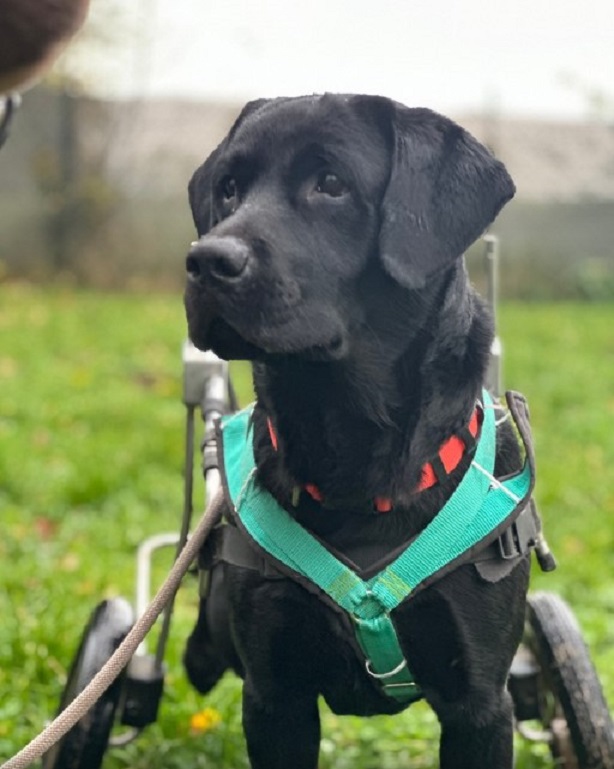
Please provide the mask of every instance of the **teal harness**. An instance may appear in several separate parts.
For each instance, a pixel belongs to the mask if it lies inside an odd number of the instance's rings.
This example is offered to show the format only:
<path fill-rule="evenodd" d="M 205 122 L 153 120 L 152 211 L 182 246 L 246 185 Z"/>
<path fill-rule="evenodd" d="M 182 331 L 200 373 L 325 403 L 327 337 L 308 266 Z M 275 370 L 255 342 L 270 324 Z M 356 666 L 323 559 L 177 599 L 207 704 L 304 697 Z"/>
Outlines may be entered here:
<path fill-rule="evenodd" d="M 298 523 L 256 480 L 256 467 L 250 432 L 252 406 L 222 420 L 223 463 L 226 486 L 240 526 L 256 545 L 288 574 L 302 582 L 311 582 L 351 618 L 357 640 L 365 658 L 366 669 L 381 685 L 385 693 L 401 703 L 408 704 L 423 696 L 409 669 L 396 633 L 391 613 L 426 581 L 466 559 L 467 555 L 490 544 L 527 504 L 533 485 L 533 473 L 525 433 L 521 430 L 527 453 L 524 466 L 518 474 L 499 480 L 494 478 L 496 431 L 494 404 L 488 392 L 483 390 L 484 414 L 481 432 L 471 464 L 458 486 L 439 513 L 393 562 L 372 578 L 364 580 L 337 558 L 315 537 Z"/>

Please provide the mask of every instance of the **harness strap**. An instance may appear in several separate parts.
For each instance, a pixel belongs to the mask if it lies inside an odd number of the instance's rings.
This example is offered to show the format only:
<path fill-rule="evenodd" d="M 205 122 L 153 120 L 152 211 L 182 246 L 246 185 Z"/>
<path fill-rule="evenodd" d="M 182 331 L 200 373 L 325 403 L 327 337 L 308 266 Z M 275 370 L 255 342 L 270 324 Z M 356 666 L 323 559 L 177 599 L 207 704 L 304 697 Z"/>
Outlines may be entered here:
<path fill-rule="evenodd" d="M 209 536 L 198 557 L 198 570 L 204 572 L 208 572 L 218 563 L 223 562 L 231 565 L 256 571 L 268 579 L 286 579 L 285 575 L 275 568 L 270 559 L 264 556 L 262 550 L 255 548 L 243 531 L 231 523 L 225 522 L 215 528 Z M 201 598 L 206 596 L 201 592 Z"/>
<path fill-rule="evenodd" d="M 373 596 L 384 610 L 391 611 L 420 583 L 463 553 L 492 529 L 492 515 L 481 515 L 482 503 L 490 487 L 494 468 L 495 422 L 490 396 L 485 392 L 485 415 L 480 438 L 472 464 L 462 480 L 441 511 L 399 557 L 371 580 L 364 582 L 283 509 L 269 493 L 255 482 L 256 468 L 252 452 L 243 452 L 239 441 L 232 440 L 233 429 L 243 429 L 235 416 L 225 420 L 223 430 L 226 463 L 230 468 L 234 465 L 232 453 L 235 448 L 240 452 L 239 463 L 245 465 L 247 455 L 252 454 L 248 474 L 231 474 L 228 478 L 229 491 L 240 521 L 256 542 L 266 551 L 293 570 L 312 580 L 337 603 L 352 614 L 365 598 Z M 494 517 L 506 514 L 512 500 L 503 494 Z"/>
<path fill-rule="evenodd" d="M 408 666 L 394 626 L 389 614 L 385 612 L 373 618 L 367 620 L 354 616 L 356 636 L 366 660 L 365 667 L 370 676 L 378 681 L 386 694 L 404 703 L 408 704 L 422 698 L 423 694 Z"/>
<path fill-rule="evenodd" d="M 441 511 L 395 561 L 368 581 L 364 581 L 330 552 L 320 541 L 296 522 L 256 480 L 256 468 L 252 445 L 248 435 L 251 410 L 223 419 L 222 435 L 227 488 L 236 512 L 237 522 L 254 542 L 280 564 L 281 570 L 316 586 L 354 619 L 357 637 L 368 663 L 367 671 L 383 683 L 390 695 L 404 702 L 419 698 L 419 690 L 409 671 L 395 632 L 390 612 L 428 580 L 471 556 L 480 543 L 485 546 L 498 537 L 507 520 L 529 497 L 533 484 L 532 461 L 528 460 L 519 474 L 500 481 L 493 477 L 496 435 L 494 405 L 489 394 L 484 390 L 484 420 L 474 459 L 462 480 Z M 527 459 L 531 449 L 527 445 Z"/>

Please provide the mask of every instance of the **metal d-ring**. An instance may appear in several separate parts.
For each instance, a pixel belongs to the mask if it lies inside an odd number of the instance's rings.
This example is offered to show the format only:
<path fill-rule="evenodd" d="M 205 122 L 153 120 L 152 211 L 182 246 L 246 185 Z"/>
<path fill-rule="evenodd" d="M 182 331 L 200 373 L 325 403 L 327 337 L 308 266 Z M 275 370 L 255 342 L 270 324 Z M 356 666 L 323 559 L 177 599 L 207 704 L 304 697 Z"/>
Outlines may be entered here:
<path fill-rule="evenodd" d="M 379 674 L 374 672 L 371 668 L 371 664 L 370 660 L 366 660 L 365 666 L 368 673 L 374 678 L 380 680 L 384 680 L 392 677 L 400 672 L 407 667 L 407 663 L 404 658 L 401 663 L 396 667 L 392 670 L 386 673 Z"/>

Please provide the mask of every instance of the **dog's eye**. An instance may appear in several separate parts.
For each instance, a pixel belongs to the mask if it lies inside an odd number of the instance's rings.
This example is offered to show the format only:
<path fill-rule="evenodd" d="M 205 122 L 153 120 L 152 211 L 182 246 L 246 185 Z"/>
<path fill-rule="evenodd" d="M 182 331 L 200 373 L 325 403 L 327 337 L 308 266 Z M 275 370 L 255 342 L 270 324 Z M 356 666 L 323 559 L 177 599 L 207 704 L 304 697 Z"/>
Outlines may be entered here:
<path fill-rule="evenodd" d="M 223 179 L 221 185 L 221 192 L 223 197 L 225 201 L 230 201 L 234 199 L 237 195 L 237 185 L 236 180 L 232 177 L 228 176 Z"/>
<path fill-rule="evenodd" d="M 334 173 L 329 171 L 324 171 L 318 177 L 316 183 L 316 191 L 320 193 L 328 195 L 332 197 L 340 197 L 348 191 L 348 187 L 342 179 Z"/>

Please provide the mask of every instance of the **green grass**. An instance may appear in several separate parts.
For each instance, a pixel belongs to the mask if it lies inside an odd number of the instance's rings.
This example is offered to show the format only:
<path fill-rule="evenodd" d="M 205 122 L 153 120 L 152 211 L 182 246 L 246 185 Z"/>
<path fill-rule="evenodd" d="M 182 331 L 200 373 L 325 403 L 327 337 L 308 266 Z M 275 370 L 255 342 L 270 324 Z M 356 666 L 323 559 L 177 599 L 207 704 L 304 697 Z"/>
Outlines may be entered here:
<path fill-rule="evenodd" d="M 180 346 L 185 333 L 182 305 L 179 296 L 115 296 L 42 290 L 8 284 L 0 287 L 0 516 L 0 758 L 6 758 L 37 733 L 56 707 L 69 663 L 89 613 L 100 599 L 118 594 L 133 598 L 136 547 L 147 535 L 177 529 L 182 503 L 183 428 Z M 534 573 L 533 587 L 557 591 L 571 603 L 581 622 L 609 701 L 614 703 L 614 467 L 614 306 L 552 305 L 506 305 L 501 312 L 506 384 L 526 392 L 531 404 L 538 456 L 538 501 L 560 568 L 553 576 Z M 159 720 L 129 747 L 108 752 L 105 768 L 170 769 L 174 767 L 247 767 L 240 721 L 240 686 L 229 677 L 204 701 L 185 682 L 180 661 L 181 649 L 196 614 L 197 588 L 191 580 L 180 592 L 167 658 L 169 670 Z M 436 767 L 437 725 L 427 706 L 419 703 L 400 717 L 363 720 L 325 714 L 320 769 L 397 769 L 408 766 L 429 769 Z M 221 712 L 221 724 L 204 734 L 192 734 L 190 718 L 208 705 Z M 552 766 L 541 750 L 520 745 L 519 769 L 545 769 Z M 249 398 L 250 384 L 244 368 L 234 372 L 243 399 Z M 155 579 L 160 581 L 171 560 L 171 552 L 156 557 Z M 200 486 L 195 507 L 203 506 Z"/>

